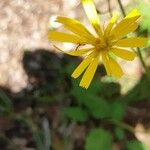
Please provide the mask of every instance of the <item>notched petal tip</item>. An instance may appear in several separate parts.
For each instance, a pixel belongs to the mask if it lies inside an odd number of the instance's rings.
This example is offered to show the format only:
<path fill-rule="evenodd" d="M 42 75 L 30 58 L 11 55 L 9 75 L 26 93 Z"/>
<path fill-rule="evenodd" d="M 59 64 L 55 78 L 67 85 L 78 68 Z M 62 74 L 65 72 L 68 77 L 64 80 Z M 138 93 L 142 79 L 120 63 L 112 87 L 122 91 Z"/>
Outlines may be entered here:
<path fill-rule="evenodd" d="M 112 35 L 114 35 L 114 39 L 119 39 L 123 37 L 129 33 L 134 31 L 138 28 L 139 22 L 140 17 L 141 17 L 140 13 L 138 9 L 134 9 L 125 17 L 112 29 L 111 34 Z"/>
<path fill-rule="evenodd" d="M 141 16 L 140 11 L 138 8 L 136 8 L 134 9 L 128 13 L 128 15 L 123 19 L 126 19 L 129 18 L 127 19 L 135 17 L 140 17 Z"/>
<path fill-rule="evenodd" d="M 88 67 L 84 73 L 82 78 L 80 82 L 80 85 L 86 88 L 88 88 L 90 85 L 92 81 L 98 66 L 99 62 L 99 53 L 98 56 L 95 57 Z"/>
<path fill-rule="evenodd" d="M 71 77 L 75 79 L 79 77 L 77 76 L 76 75 L 72 73 Z"/>
<path fill-rule="evenodd" d="M 79 86 L 86 90 L 89 88 L 84 85 L 79 84 Z"/>
<path fill-rule="evenodd" d="M 71 76 L 74 78 L 78 78 L 85 70 L 89 65 L 93 59 L 95 55 L 95 52 L 92 52 L 83 60 L 82 61 L 74 71 Z"/>

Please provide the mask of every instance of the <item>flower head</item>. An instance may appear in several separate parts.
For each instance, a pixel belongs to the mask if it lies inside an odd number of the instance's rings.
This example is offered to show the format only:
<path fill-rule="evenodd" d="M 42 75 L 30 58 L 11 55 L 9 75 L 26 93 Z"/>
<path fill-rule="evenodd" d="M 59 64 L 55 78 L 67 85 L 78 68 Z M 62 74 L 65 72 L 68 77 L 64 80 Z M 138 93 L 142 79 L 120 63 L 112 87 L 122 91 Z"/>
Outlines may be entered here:
<path fill-rule="evenodd" d="M 74 71 L 71 76 L 74 78 L 77 78 L 84 72 L 83 76 L 80 82 L 80 87 L 88 88 L 92 80 L 97 68 L 100 58 L 103 63 L 105 67 L 107 74 L 114 77 L 119 78 L 124 74 L 119 64 L 112 58 L 110 54 L 112 53 L 121 58 L 127 60 L 132 61 L 136 57 L 136 53 L 127 49 L 128 48 L 141 47 L 145 46 L 147 42 L 147 38 L 141 37 L 124 38 L 127 34 L 136 30 L 138 26 L 138 20 L 141 16 L 137 8 L 133 10 L 124 18 L 118 23 L 116 23 L 117 17 L 114 15 L 104 30 L 100 27 L 99 19 L 93 0 L 81 0 L 86 14 L 88 18 L 96 33 L 96 35 L 90 33 L 86 27 L 81 23 L 77 20 L 65 17 L 57 17 L 56 21 L 63 24 L 66 29 L 70 30 L 73 34 L 60 32 L 50 30 L 48 35 L 50 41 L 68 42 L 83 45 L 88 45 L 89 47 L 83 47 L 76 50 L 71 50 L 67 52 L 55 46 L 55 48 L 69 55 L 76 56 L 80 56 L 84 55 L 85 57 L 84 59 Z"/>

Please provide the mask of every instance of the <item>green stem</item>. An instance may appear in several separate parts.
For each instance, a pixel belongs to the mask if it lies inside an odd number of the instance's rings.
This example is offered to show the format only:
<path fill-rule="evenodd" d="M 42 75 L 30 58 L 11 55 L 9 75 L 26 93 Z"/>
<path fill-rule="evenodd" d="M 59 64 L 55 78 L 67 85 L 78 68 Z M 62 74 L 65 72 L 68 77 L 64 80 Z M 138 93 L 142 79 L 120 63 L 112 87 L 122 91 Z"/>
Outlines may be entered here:
<path fill-rule="evenodd" d="M 125 17 L 126 15 L 124 8 L 122 4 L 121 0 L 118 0 L 118 3 L 121 10 L 123 16 Z"/>
<path fill-rule="evenodd" d="M 141 52 L 139 48 L 137 48 L 137 53 L 139 57 L 141 63 L 145 71 L 146 75 L 150 82 L 150 71 L 148 67 L 145 62 Z M 118 0 L 118 3 L 121 10 L 123 16 L 125 17 L 126 15 L 123 5 L 121 1 L 122 0 Z"/>
<path fill-rule="evenodd" d="M 150 71 L 144 60 L 141 52 L 139 48 L 137 48 L 137 53 L 140 59 L 142 65 L 145 71 L 146 75 L 150 82 Z"/>
<path fill-rule="evenodd" d="M 123 122 L 116 120 L 110 119 L 112 120 L 109 120 L 110 123 L 118 126 L 132 133 L 133 135 L 135 132 L 135 131 L 133 127 Z"/>

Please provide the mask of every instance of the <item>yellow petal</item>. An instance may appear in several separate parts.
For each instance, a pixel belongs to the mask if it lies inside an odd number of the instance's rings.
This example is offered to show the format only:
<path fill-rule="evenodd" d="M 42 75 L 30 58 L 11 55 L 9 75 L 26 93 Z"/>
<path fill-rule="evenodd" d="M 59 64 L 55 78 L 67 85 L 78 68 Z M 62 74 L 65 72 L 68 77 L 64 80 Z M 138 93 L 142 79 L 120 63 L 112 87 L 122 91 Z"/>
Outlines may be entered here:
<path fill-rule="evenodd" d="M 124 19 L 133 18 L 137 18 L 137 20 L 140 16 L 140 12 L 139 9 L 136 8 L 132 10 Z"/>
<path fill-rule="evenodd" d="M 87 56 L 78 66 L 74 71 L 71 76 L 74 78 L 78 78 L 88 66 L 93 59 L 95 55 L 95 52 L 93 52 Z"/>
<path fill-rule="evenodd" d="M 148 39 L 146 38 L 140 37 L 136 37 L 138 38 L 129 38 L 120 40 L 114 44 L 116 45 L 114 46 L 127 47 L 141 47 L 146 46 Z"/>
<path fill-rule="evenodd" d="M 51 41 L 53 41 L 66 42 L 80 44 L 85 44 L 86 43 L 85 40 L 82 39 L 75 35 L 61 32 L 53 31 L 49 30 L 48 35 L 48 39 Z"/>
<path fill-rule="evenodd" d="M 88 18 L 89 18 L 90 22 L 93 26 L 97 34 L 100 36 L 102 35 L 102 31 L 100 26 L 99 19 L 95 6 L 93 0 L 82 0 L 82 2 L 83 6 Z"/>
<path fill-rule="evenodd" d="M 125 23 L 123 26 L 119 26 L 119 27 L 115 29 L 117 30 L 114 30 L 111 34 L 111 35 L 113 38 L 114 39 L 119 39 L 125 36 L 129 33 L 135 31 L 138 27 L 138 23 L 135 22 L 135 23 L 128 25 L 128 22 L 125 26 Z"/>
<path fill-rule="evenodd" d="M 136 58 L 136 53 L 132 51 L 129 51 L 124 49 L 116 48 L 112 48 L 111 51 L 112 52 L 117 56 L 123 59 L 131 61 L 134 60 L 135 56 Z"/>
<path fill-rule="evenodd" d="M 111 75 L 111 71 L 109 63 L 109 59 L 107 55 L 104 53 L 102 53 L 102 61 L 105 67 L 107 74 L 107 75 Z"/>
<path fill-rule="evenodd" d="M 102 56 L 102 60 L 106 70 L 107 74 L 116 78 L 120 78 L 123 74 L 123 72 L 120 66 L 116 61 L 111 58 L 105 53 L 103 53 Z"/>
<path fill-rule="evenodd" d="M 85 72 L 81 80 L 80 85 L 82 87 L 87 89 L 89 86 L 92 80 L 97 69 L 97 67 L 99 63 L 99 54 L 97 57 L 93 59 L 93 60 L 88 67 Z"/>
<path fill-rule="evenodd" d="M 65 17 L 59 17 L 61 16 L 57 17 L 56 21 L 63 24 L 65 28 L 66 28 L 79 36 L 87 40 L 88 43 L 93 43 L 91 44 L 95 43 L 96 38 L 88 31 L 84 25 L 83 25 L 77 20 Z"/>
<path fill-rule="evenodd" d="M 123 74 L 123 72 L 120 66 L 116 61 L 111 58 L 109 58 L 109 63 L 111 71 L 111 75 L 116 78 L 120 78 Z"/>
<path fill-rule="evenodd" d="M 65 51 L 54 45 L 54 47 L 60 51 L 65 53 L 66 54 L 73 56 L 80 56 L 85 54 L 95 49 L 93 48 L 86 48 L 82 49 L 72 50 L 68 52 Z"/>
<path fill-rule="evenodd" d="M 137 19 L 140 18 L 140 14 L 138 10 L 136 9 L 135 9 L 129 13 L 123 20 L 119 22 L 111 32 L 111 36 L 113 36 L 115 40 L 116 39 L 117 39 L 122 37 L 131 32 L 132 32 L 136 30 L 138 26 Z"/>
<path fill-rule="evenodd" d="M 104 34 L 106 37 L 110 35 L 109 34 L 113 26 L 117 19 L 117 14 L 113 14 L 113 15 L 105 30 L 104 33 Z"/>

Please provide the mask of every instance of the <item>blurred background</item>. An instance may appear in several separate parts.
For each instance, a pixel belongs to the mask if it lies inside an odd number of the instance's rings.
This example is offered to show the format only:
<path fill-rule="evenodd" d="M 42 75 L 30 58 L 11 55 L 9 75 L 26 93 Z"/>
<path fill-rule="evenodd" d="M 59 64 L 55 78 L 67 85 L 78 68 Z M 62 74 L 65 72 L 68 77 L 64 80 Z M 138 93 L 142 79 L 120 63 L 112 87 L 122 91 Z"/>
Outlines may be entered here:
<path fill-rule="evenodd" d="M 79 0 L 0 0 L 0 150 L 150 150 L 150 82 L 145 75 L 144 70 L 138 57 L 132 62 L 119 60 L 124 71 L 125 75 L 117 81 L 109 77 L 105 76 L 105 68 L 100 64 L 93 82 L 88 90 L 81 89 L 78 85 L 80 80 L 72 80 L 70 76 L 72 72 L 82 59 L 64 55 L 57 52 L 52 46 L 47 37 L 48 29 L 62 29 L 62 26 L 54 21 L 56 16 L 60 15 L 78 19 L 88 27 L 91 28 Z M 137 32 L 142 36 L 148 37 L 150 34 L 150 0 L 95 0 L 96 7 L 101 19 L 101 25 L 105 26 L 113 12 L 119 12 L 121 20 L 123 16 L 120 7 L 120 1 L 126 13 L 136 7 L 140 9 L 142 16 L 140 26 Z M 148 46 L 140 50 L 147 65 L 150 66 L 150 41 Z M 66 44 L 60 44 L 65 50 L 70 46 Z"/>

